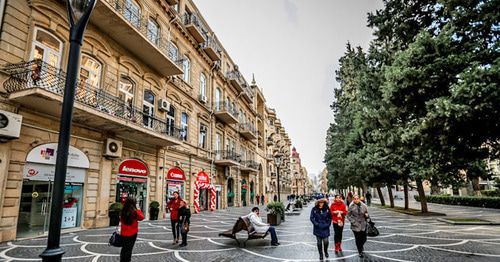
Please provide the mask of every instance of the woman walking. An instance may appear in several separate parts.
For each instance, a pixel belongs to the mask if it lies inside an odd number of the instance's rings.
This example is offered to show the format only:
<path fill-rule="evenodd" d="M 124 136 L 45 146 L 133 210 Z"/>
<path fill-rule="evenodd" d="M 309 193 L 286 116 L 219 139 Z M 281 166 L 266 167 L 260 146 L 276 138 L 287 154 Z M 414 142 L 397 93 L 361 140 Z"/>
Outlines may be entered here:
<path fill-rule="evenodd" d="M 173 237 L 173 243 L 174 245 L 178 243 L 180 235 L 179 234 L 179 216 L 178 211 L 180 206 L 180 202 L 183 200 L 180 197 L 178 192 L 177 191 L 173 193 L 174 197 L 174 198 L 169 201 L 167 205 L 170 211 L 171 229 L 172 229 Z"/>
<path fill-rule="evenodd" d="M 316 203 L 315 207 L 311 210 L 310 219 L 314 226 L 313 233 L 316 237 L 317 241 L 317 245 L 320 258 L 320 260 L 323 260 L 323 251 L 326 258 L 330 257 L 329 256 L 328 251 L 330 231 L 331 215 L 327 205 L 328 200 L 324 199 L 319 199 Z"/>
<path fill-rule="evenodd" d="M 359 195 L 354 195 L 353 201 L 349 207 L 347 217 L 351 223 L 351 229 L 355 237 L 356 246 L 360 257 L 364 257 L 364 245 L 367 239 L 367 234 L 366 230 L 367 224 L 367 218 L 369 218 L 367 206 L 360 201 Z"/>
<path fill-rule="evenodd" d="M 120 254 L 120 262 L 127 262 L 131 261 L 132 253 L 133 248 L 137 238 L 138 230 L 138 221 L 141 221 L 145 218 L 141 210 L 136 208 L 136 201 L 134 198 L 128 197 L 125 201 L 124 205 L 121 211 L 120 219 L 121 225 L 121 230 L 122 246 Z"/>
<path fill-rule="evenodd" d="M 347 208 L 343 200 L 340 195 L 335 195 L 333 202 L 330 207 L 330 209 L 334 231 L 335 252 L 336 254 L 340 251 L 342 251 L 341 244 L 342 238 L 345 219 L 345 217 L 347 214 Z"/>
<path fill-rule="evenodd" d="M 178 246 L 182 247 L 187 246 L 187 234 L 189 230 L 190 221 L 191 213 L 189 208 L 184 200 L 180 200 L 179 217 L 179 225 L 182 238 L 182 243 Z"/>

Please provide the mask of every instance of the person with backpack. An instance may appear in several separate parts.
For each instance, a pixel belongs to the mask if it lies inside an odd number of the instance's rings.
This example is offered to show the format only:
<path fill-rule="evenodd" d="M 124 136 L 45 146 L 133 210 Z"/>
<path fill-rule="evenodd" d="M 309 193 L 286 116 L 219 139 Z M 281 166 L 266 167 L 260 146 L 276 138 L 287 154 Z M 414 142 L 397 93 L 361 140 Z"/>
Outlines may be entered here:
<path fill-rule="evenodd" d="M 172 229 L 173 237 L 173 243 L 174 245 L 178 243 L 180 235 L 179 232 L 180 227 L 179 226 L 179 216 L 178 211 L 180 207 L 180 203 L 182 200 L 179 195 L 179 191 L 178 193 L 177 191 L 173 193 L 174 197 L 174 198 L 170 200 L 167 204 L 167 206 L 170 211 L 171 229 Z"/>
<path fill-rule="evenodd" d="M 323 260 L 323 251 L 326 258 L 330 257 L 329 256 L 328 251 L 330 231 L 331 217 L 330 211 L 328 207 L 328 200 L 323 198 L 316 201 L 316 204 L 311 211 L 310 216 L 310 220 L 313 225 L 313 233 L 316 237 L 317 241 L 317 246 L 321 262 Z"/>
<path fill-rule="evenodd" d="M 180 200 L 180 207 L 178 211 L 179 217 L 179 224 L 182 240 L 181 244 L 178 246 L 181 247 L 187 246 L 187 236 L 189 229 L 191 213 L 189 208 L 184 200 Z"/>
<path fill-rule="evenodd" d="M 356 246 L 360 257 L 364 257 L 364 245 L 367 240 L 367 230 L 366 232 L 367 224 L 367 219 L 369 218 L 368 209 L 366 205 L 361 202 L 359 195 L 353 195 L 353 201 L 348 209 L 347 217 L 351 224 L 351 229 L 353 232 L 355 239 Z"/>
<path fill-rule="evenodd" d="M 345 217 L 347 214 L 347 208 L 343 200 L 340 195 L 335 195 L 333 202 L 330 207 L 331 216 L 334 229 L 334 233 L 335 251 L 336 254 L 341 251 L 342 251 L 341 244 L 342 238 L 345 219 Z"/>
<path fill-rule="evenodd" d="M 120 254 L 120 262 L 127 262 L 131 261 L 132 253 L 137 237 L 138 233 L 138 221 L 141 221 L 145 218 L 141 210 L 136 208 L 136 201 L 134 198 L 128 197 L 125 202 L 121 211 L 120 217 L 121 229 L 120 235 L 121 235 L 122 246 Z"/>

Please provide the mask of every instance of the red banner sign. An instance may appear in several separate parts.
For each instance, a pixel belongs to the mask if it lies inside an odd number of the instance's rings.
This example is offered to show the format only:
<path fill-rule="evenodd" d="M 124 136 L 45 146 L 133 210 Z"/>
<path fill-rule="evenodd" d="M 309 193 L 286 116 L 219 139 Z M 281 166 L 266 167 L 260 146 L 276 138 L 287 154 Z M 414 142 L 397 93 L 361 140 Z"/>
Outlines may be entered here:
<path fill-rule="evenodd" d="M 124 160 L 120 165 L 118 171 L 120 176 L 121 175 L 143 176 L 147 177 L 148 175 L 148 169 L 146 165 L 146 164 L 141 161 L 134 159 Z"/>
<path fill-rule="evenodd" d="M 206 184 L 210 184 L 210 179 L 208 174 L 202 171 L 198 173 L 197 178 L 197 182 Z"/>
<path fill-rule="evenodd" d="M 167 180 L 175 180 L 184 181 L 185 179 L 185 175 L 182 169 L 178 168 L 171 168 L 167 173 Z"/>

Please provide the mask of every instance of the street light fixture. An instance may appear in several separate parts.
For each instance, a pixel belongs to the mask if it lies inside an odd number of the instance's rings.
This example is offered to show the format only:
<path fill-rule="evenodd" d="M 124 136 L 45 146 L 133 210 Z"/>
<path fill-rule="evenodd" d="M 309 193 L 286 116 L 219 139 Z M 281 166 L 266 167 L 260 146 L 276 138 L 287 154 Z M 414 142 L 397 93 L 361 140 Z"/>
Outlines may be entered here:
<path fill-rule="evenodd" d="M 284 155 L 280 152 L 278 152 L 278 153 L 274 155 L 275 161 L 275 163 L 277 167 L 277 182 L 278 198 L 278 202 L 280 202 L 280 167 L 283 156 Z"/>
<path fill-rule="evenodd" d="M 47 247 L 40 256 L 43 261 L 61 261 L 62 257 L 65 252 L 60 246 L 60 240 L 64 191 L 66 176 L 72 118 L 77 79 L 80 65 L 80 53 L 83 42 L 83 36 L 92 11 L 96 5 L 96 0 L 67 0 L 68 17 L 70 26 L 70 47 L 67 68 L 63 102 L 62 106 L 55 171 L 50 214 L 50 222 L 47 243 Z"/>

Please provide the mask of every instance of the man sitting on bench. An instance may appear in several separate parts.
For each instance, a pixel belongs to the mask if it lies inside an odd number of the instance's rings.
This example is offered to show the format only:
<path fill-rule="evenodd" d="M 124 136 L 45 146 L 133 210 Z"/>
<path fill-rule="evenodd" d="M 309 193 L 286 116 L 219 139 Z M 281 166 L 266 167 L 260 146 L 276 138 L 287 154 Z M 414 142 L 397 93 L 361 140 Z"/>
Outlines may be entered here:
<path fill-rule="evenodd" d="M 252 225 L 254 229 L 257 233 L 264 233 L 269 232 L 271 235 L 271 245 L 273 246 L 277 246 L 281 244 L 278 241 L 276 232 L 274 227 L 262 222 L 262 220 L 259 215 L 260 212 L 258 207 L 254 207 L 253 209 L 252 207 L 252 211 L 247 217 Z"/>

